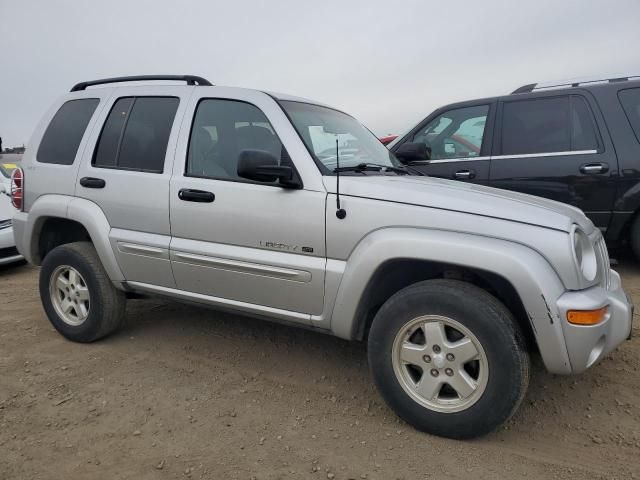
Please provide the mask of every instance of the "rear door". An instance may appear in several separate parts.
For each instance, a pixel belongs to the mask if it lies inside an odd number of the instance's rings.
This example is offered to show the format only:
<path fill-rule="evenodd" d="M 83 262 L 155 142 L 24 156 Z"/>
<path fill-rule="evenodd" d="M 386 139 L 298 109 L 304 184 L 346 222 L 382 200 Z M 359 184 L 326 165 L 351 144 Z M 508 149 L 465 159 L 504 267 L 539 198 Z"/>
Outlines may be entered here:
<path fill-rule="evenodd" d="M 412 162 L 411 166 L 431 176 L 487 184 L 489 179 L 489 156 L 491 149 L 491 124 L 493 120 L 494 103 L 481 101 L 439 111 L 430 116 L 411 134 L 401 142 L 425 143 L 431 150 L 431 160 Z"/>
<path fill-rule="evenodd" d="M 490 180 L 491 186 L 540 196 L 576 206 L 583 210 L 596 226 L 605 232 L 610 220 L 616 193 L 616 179 L 618 172 L 616 155 L 601 118 L 594 115 L 599 110 L 588 92 L 575 89 L 569 94 L 550 92 L 527 98 L 519 95 L 504 98 L 500 101 L 491 167 Z"/>
<path fill-rule="evenodd" d="M 170 230 L 169 219 L 169 185 L 178 130 L 189 97 L 194 87 L 181 87 L 153 86 L 142 89 L 135 87 L 117 88 L 103 112 L 90 141 L 77 177 L 76 196 L 96 203 L 103 211 L 111 227 L 110 240 L 126 280 L 170 287 L 175 287 L 169 259 Z"/>

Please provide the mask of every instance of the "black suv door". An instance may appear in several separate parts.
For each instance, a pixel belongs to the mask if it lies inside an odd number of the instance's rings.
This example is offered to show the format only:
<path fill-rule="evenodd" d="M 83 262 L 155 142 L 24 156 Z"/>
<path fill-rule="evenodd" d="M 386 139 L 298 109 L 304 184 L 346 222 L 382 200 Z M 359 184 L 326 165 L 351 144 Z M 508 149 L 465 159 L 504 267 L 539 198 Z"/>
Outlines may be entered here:
<path fill-rule="evenodd" d="M 599 110 L 588 92 L 573 89 L 570 93 L 548 92 L 531 96 L 512 95 L 499 101 L 490 176 L 490 184 L 495 187 L 536 195 L 574 205 L 582 209 L 598 228 L 606 230 L 610 220 L 616 193 L 617 159 Z"/>
<path fill-rule="evenodd" d="M 434 112 L 402 139 L 391 151 L 395 151 L 400 144 L 408 142 L 424 143 L 431 148 L 431 160 L 411 162 L 411 166 L 431 176 L 487 184 L 489 180 L 489 158 L 491 146 L 491 125 L 494 116 L 495 102 L 486 100 L 445 107 Z"/>

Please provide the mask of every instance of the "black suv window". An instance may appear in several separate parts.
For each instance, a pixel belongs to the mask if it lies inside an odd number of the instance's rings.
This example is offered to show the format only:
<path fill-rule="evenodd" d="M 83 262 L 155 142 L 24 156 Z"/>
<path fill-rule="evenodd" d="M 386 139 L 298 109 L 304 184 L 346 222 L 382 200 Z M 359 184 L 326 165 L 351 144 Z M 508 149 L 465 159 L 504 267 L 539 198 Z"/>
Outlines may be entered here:
<path fill-rule="evenodd" d="M 412 141 L 426 144 L 432 148 L 431 156 L 432 160 L 440 159 L 474 157 L 480 156 L 482 147 L 486 123 L 490 105 L 480 105 L 453 109 L 440 115 L 426 125 L 415 134 Z"/>
<path fill-rule="evenodd" d="M 598 149 L 598 141 L 593 115 L 585 99 L 579 96 L 573 95 L 569 96 L 533 99 L 506 102 L 503 107 L 502 132 L 502 155 L 513 155 L 593 150 Z"/>
<path fill-rule="evenodd" d="M 620 101 L 637 139 L 640 143 L 640 88 L 635 88 L 631 89 L 626 89 L 619 92 L 618 95 Z"/>
<path fill-rule="evenodd" d="M 245 149 L 265 150 L 279 159 L 289 161 L 285 150 L 264 113 L 254 105 L 239 101 L 216 99 L 204 99 L 198 105 L 192 127 L 187 158 L 186 176 L 191 176 L 211 178 L 241 180 L 237 173 L 237 163 L 240 152 Z"/>
<path fill-rule="evenodd" d="M 65 165 L 73 164 L 79 146 L 88 124 L 99 103 L 99 99 L 88 98 L 86 99 L 70 100 L 63 104 L 53 117 L 40 143 L 36 157 L 38 162 Z"/>
<path fill-rule="evenodd" d="M 102 131 L 94 154 L 93 163 L 95 167 L 113 168 L 158 173 L 162 173 L 166 152 L 169 137 L 179 102 L 179 98 L 169 97 L 124 97 L 117 100 L 108 116 Z"/>

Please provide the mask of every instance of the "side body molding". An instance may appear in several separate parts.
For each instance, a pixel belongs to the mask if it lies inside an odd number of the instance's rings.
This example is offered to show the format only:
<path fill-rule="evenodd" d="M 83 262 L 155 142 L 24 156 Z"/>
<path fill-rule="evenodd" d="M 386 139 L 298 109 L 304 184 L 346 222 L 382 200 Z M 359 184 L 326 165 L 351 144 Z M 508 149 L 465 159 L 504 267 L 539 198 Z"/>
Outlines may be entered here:
<path fill-rule="evenodd" d="M 531 322 L 542 357 L 548 370 L 555 373 L 570 373 L 571 369 L 562 331 L 561 319 L 555 307 L 556 300 L 566 291 L 557 275 L 545 259 L 538 253 L 524 245 L 500 239 L 447 231 L 399 227 L 376 230 L 362 239 L 349 256 L 336 298 L 331 320 L 331 329 L 336 336 L 351 340 L 356 336 L 359 303 L 369 282 L 378 268 L 388 261 L 399 259 L 414 259 L 448 263 L 488 271 L 505 278 L 513 285 L 520 297 Z"/>
<path fill-rule="evenodd" d="M 47 219 L 52 217 L 73 220 L 83 225 L 88 232 L 104 267 L 113 282 L 121 282 L 125 280 L 116 260 L 115 255 L 109 242 L 109 233 L 111 228 L 102 210 L 94 203 L 84 199 L 62 195 L 45 195 L 38 198 L 31 207 L 28 213 L 20 212 L 16 214 L 14 218 L 16 243 L 29 262 L 39 265 L 42 260 L 38 253 L 38 243 L 39 233 Z"/>

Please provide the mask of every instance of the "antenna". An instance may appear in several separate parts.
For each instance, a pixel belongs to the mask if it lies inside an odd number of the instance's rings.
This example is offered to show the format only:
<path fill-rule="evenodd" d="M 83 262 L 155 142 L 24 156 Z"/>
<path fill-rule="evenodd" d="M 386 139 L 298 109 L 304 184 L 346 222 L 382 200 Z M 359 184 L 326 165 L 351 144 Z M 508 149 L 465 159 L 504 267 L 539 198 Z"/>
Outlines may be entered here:
<path fill-rule="evenodd" d="M 344 219 L 346 216 L 346 211 L 341 208 L 340 201 L 340 175 L 339 152 L 339 142 L 336 136 L 336 166 L 337 164 L 336 173 L 336 183 L 337 181 L 336 190 L 336 217 L 339 219 Z"/>

